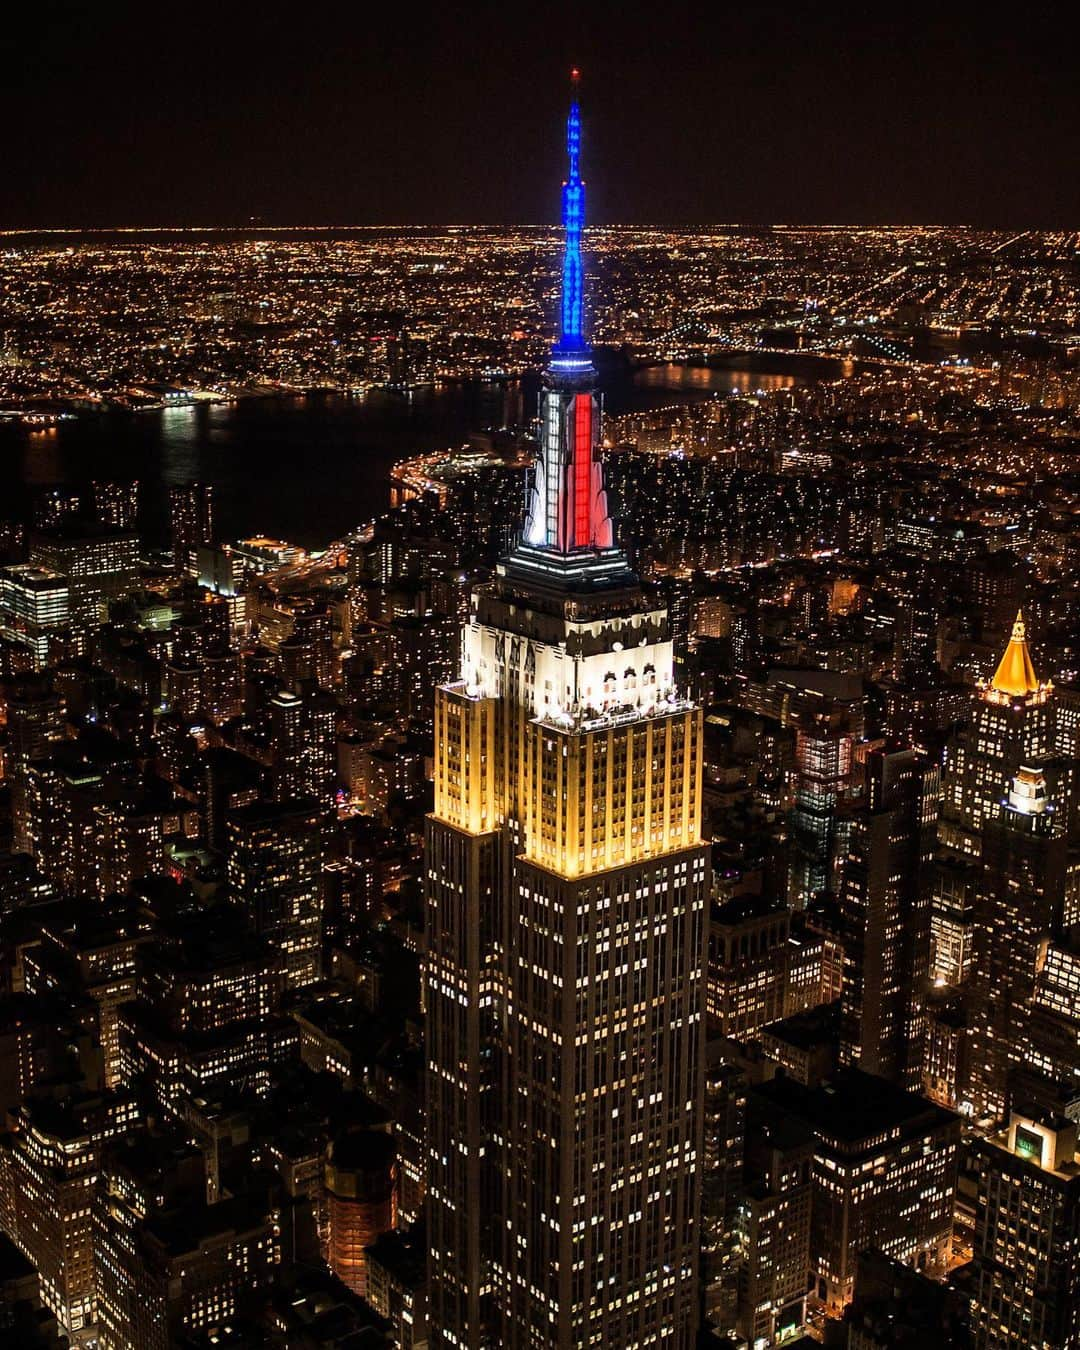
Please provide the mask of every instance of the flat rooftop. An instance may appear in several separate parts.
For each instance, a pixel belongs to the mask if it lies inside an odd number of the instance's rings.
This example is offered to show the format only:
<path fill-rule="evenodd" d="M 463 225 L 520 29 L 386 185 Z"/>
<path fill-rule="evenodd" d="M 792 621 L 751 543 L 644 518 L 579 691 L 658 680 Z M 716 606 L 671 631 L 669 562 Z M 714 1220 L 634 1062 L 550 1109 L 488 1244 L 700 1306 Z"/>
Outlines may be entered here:
<path fill-rule="evenodd" d="M 811 1089 L 785 1076 L 778 1076 L 754 1089 L 768 1100 L 802 1118 L 820 1137 L 846 1145 L 857 1145 L 860 1141 L 917 1123 L 919 1129 L 935 1128 L 959 1119 L 955 1114 L 916 1093 L 908 1092 L 883 1079 L 854 1068 L 846 1068 L 824 1085 Z"/>

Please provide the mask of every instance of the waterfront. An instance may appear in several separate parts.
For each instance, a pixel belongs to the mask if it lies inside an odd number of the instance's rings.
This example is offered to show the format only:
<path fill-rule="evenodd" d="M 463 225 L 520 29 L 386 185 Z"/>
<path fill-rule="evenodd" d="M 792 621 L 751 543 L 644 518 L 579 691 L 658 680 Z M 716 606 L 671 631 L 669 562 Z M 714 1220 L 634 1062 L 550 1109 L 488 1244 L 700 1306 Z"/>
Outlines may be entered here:
<path fill-rule="evenodd" d="M 86 487 L 95 479 L 140 480 L 143 533 L 151 540 L 165 542 L 168 489 L 196 479 L 214 484 L 219 533 L 224 539 L 263 533 L 318 548 L 386 507 L 388 470 L 396 460 L 415 453 L 463 443 L 471 432 L 497 427 L 525 427 L 535 411 L 536 379 L 499 383 L 465 381 L 403 394 L 375 391 L 360 400 L 332 394 L 244 400 L 133 413 L 86 414 L 48 429 L 32 430 L 12 424 L 0 426 L 0 488 L 5 504 L 0 516 L 24 512 L 35 492 L 50 486 Z M 662 402 L 691 401 L 725 393 L 775 389 L 801 383 L 804 377 L 746 369 L 720 371 L 670 364 L 643 368 L 634 378 L 615 372 L 603 379 L 605 405 L 614 414 Z"/>
<path fill-rule="evenodd" d="M 168 488 L 196 479 L 214 484 L 218 533 L 225 539 L 264 533 L 316 548 L 340 536 L 387 506 L 387 472 L 396 460 L 420 450 L 463 442 L 472 430 L 513 419 L 522 395 L 516 388 L 465 382 L 442 389 L 423 389 L 409 396 L 376 392 L 361 400 L 330 394 L 258 399 L 131 413 L 88 414 L 45 430 L 31 431 L 12 425 L 0 427 L 0 487 L 7 505 L 0 515 L 23 511 L 36 490 L 55 485 L 83 488 L 95 479 L 140 480 L 142 531 L 151 540 L 166 542 Z"/>
<path fill-rule="evenodd" d="M 635 382 L 640 390 L 662 390 L 673 397 L 673 401 L 687 401 L 734 393 L 742 395 L 752 395 L 759 392 L 767 393 L 805 383 L 805 378 L 794 374 L 763 372 L 754 368 L 713 368 L 703 365 L 666 363 L 644 368 L 637 373 Z"/>

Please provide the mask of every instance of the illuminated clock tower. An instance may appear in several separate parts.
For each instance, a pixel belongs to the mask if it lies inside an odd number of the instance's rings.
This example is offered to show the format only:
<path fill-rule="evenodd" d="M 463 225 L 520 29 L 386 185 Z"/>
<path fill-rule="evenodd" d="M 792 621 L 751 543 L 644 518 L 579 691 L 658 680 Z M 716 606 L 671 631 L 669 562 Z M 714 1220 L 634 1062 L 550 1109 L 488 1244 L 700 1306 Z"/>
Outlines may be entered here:
<path fill-rule="evenodd" d="M 563 190 L 564 253 L 560 323 L 541 398 L 541 442 L 521 541 L 499 565 L 494 582 L 477 590 L 463 638 L 460 679 L 436 693 L 435 809 L 428 821 L 425 854 L 430 1339 L 434 1346 L 690 1348 L 694 1343 L 703 1108 L 703 1014 L 708 852 L 700 837 L 702 714 L 675 688 L 668 614 L 648 601 L 613 538 L 598 448 L 600 411 L 590 348 L 584 337 L 581 241 L 584 207 L 576 74 L 568 124 L 568 174 Z"/>

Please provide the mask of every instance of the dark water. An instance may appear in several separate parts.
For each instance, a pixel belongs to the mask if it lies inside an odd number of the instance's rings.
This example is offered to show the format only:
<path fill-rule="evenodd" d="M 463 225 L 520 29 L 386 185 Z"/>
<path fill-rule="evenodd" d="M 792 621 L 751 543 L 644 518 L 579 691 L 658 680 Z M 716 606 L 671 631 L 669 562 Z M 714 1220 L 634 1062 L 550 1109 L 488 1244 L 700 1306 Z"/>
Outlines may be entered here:
<path fill-rule="evenodd" d="M 417 451 L 461 444 L 471 431 L 519 418 L 520 391 L 477 382 L 408 396 L 377 392 L 362 400 L 331 395 L 262 399 L 134 413 L 87 414 L 49 429 L 31 432 L 15 425 L 0 425 L 0 517 L 24 513 L 36 489 L 56 485 L 84 488 L 95 479 L 140 480 L 142 530 L 151 541 L 165 541 L 169 486 L 197 480 L 213 483 L 218 532 L 223 539 L 264 534 L 317 548 L 339 537 L 386 506 L 387 473 L 393 462 Z"/>
<path fill-rule="evenodd" d="M 316 548 L 326 544 L 385 508 L 388 471 L 395 461 L 414 453 L 462 444 L 474 430 L 525 425 L 535 412 L 537 381 L 506 384 L 470 382 L 403 395 L 376 391 L 363 400 L 323 394 L 133 413 L 88 414 L 46 430 L 32 431 L 14 424 L 0 424 L 0 518 L 26 515 L 35 490 L 56 485 L 85 489 L 95 479 L 140 480 L 143 534 L 153 542 L 166 542 L 168 487 L 198 479 L 215 485 L 217 528 L 222 539 L 264 534 Z M 660 367 L 603 380 L 606 407 L 614 413 L 648 405 L 706 397 L 753 383 L 747 378 L 705 371 L 686 374 L 680 367 Z M 765 388 L 794 382 L 769 375 Z"/>
<path fill-rule="evenodd" d="M 639 372 L 636 381 L 638 388 L 643 391 L 664 390 L 671 396 L 671 400 L 731 393 L 746 395 L 789 388 L 805 382 L 803 378 L 792 374 L 767 373 L 750 369 L 734 368 L 717 369 L 704 366 L 667 363 L 645 368 Z"/>

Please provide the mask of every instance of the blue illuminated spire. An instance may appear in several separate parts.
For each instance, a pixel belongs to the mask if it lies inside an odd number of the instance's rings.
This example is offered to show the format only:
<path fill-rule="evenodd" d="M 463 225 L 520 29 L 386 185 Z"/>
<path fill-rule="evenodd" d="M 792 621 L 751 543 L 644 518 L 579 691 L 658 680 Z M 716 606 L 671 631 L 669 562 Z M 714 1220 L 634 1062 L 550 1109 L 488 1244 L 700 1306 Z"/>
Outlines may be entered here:
<path fill-rule="evenodd" d="M 581 120 L 578 99 L 579 71 L 571 71 L 571 100 L 567 122 L 568 173 L 562 191 L 562 221 L 564 229 L 564 248 L 559 336 L 556 345 L 556 353 L 583 353 L 589 351 L 583 332 L 583 266 L 581 252 L 581 237 L 584 223 L 585 187 L 580 175 Z"/>
<path fill-rule="evenodd" d="M 600 452 L 601 403 L 591 349 L 584 335 L 581 237 L 584 221 L 584 185 L 580 173 L 581 120 L 577 95 L 578 71 L 571 72 L 572 90 L 567 126 L 568 169 L 562 196 L 564 247 L 559 328 L 545 376 L 540 402 L 539 451 L 536 458 L 521 550 L 541 550 L 560 559 L 556 567 L 547 555 L 542 566 L 548 575 L 583 577 L 583 567 L 595 577 L 628 576 L 626 561 L 614 548 L 612 522 L 609 515 Z"/>

